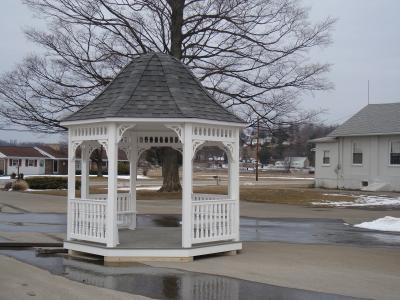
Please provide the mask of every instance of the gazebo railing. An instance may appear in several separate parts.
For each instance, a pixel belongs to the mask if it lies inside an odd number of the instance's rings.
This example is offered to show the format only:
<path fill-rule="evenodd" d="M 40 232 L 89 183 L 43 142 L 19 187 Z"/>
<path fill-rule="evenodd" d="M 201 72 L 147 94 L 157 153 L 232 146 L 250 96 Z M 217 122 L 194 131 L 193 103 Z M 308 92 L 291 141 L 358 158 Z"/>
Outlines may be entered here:
<path fill-rule="evenodd" d="M 71 215 L 68 226 L 70 226 L 70 238 L 83 240 L 102 243 L 106 243 L 105 235 L 106 229 L 107 194 L 93 194 L 88 197 L 90 199 L 84 199 L 78 198 L 69 200 L 69 214 Z M 132 203 L 130 199 L 130 193 L 121 193 L 117 195 L 117 223 L 119 228 L 125 228 L 130 225 L 136 212 L 132 209 Z"/>
<path fill-rule="evenodd" d="M 70 227 L 70 238 L 95 242 L 106 243 L 106 211 L 107 205 L 104 200 L 88 199 L 69 199 L 68 203 L 69 205 L 69 212 L 71 218 L 68 224 Z"/>
<path fill-rule="evenodd" d="M 117 196 L 117 223 L 119 228 L 125 228 L 129 226 L 131 224 L 132 218 L 136 212 L 133 210 L 131 198 L 131 194 L 129 193 L 118 193 Z M 107 194 L 93 194 L 89 196 L 92 199 L 96 199 L 106 201 L 108 196 Z"/>
<path fill-rule="evenodd" d="M 237 205 L 233 199 L 229 199 L 227 195 L 199 194 L 193 194 L 192 199 L 192 220 L 193 224 L 192 237 L 192 244 L 235 239 L 236 227 L 235 220 Z"/>

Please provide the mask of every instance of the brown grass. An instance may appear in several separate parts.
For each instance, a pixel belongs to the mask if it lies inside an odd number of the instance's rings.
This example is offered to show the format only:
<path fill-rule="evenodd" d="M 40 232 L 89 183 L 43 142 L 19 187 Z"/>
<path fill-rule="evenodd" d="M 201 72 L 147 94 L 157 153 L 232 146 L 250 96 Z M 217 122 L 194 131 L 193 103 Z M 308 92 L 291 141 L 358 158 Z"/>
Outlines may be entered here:
<path fill-rule="evenodd" d="M 322 190 L 310 188 L 293 188 L 277 187 L 251 186 L 242 186 L 240 192 L 241 200 L 256 202 L 260 202 L 282 204 L 307 205 L 311 205 L 311 202 L 328 201 L 351 201 L 355 197 L 350 195 L 342 194 L 342 196 L 337 196 L 339 191 L 330 192 L 329 190 Z M 170 193 L 147 190 L 137 191 L 137 199 L 142 200 L 156 200 L 181 199 L 181 193 L 177 192 L 172 192 Z M 203 186 L 201 187 L 195 187 L 194 192 L 199 193 L 222 194 L 227 194 L 227 186 Z M 62 196 L 66 196 L 68 191 L 62 190 L 53 190 L 51 191 L 42 191 L 32 192 L 32 193 Z M 90 194 L 103 194 L 107 192 L 104 188 L 94 187 L 90 187 Z M 76 196 L 80 197 L 80 192 L 77 190 Z M 333 193 L 336 195 L 329 195 Z"/>

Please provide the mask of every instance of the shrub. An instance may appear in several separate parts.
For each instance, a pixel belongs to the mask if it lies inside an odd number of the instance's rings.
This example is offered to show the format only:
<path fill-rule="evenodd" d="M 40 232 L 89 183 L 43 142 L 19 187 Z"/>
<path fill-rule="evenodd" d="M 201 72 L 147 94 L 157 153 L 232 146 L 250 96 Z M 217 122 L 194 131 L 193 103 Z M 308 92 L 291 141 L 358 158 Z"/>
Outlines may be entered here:
<path fill-rule="evenodd" d="M 56 177 L 45 176 L 41 177 L 32 177 L 26 178 L 27 183 L 28 183 L 30 188 L 33 189 L 67 189 L 68 185 L 68 181 L 67 177 Z M 76 189 L 80 189 L 80 181 L 76 180 Z"/>
<path fill-rule="evenodd" d="M 12 190 L 12 184 L 14 183 L 10 182 L 9 182 L 5 183 L 3 190 L 4 189 L 6 191 L 10 190 L 11 188 Z"/>
<path fill-rule="evenodd" d="M 129 163 L 127 162 L 118 162 L 118 174 L 121 175 L 129 175 L 130 169 Z"/>
<path fill-rule="evenodd" d="M 12 184 L 12 190 L 17 191 L 23 191 L 28 189 L 29 187 L 28 183 L 26 181 L 22 180 L 17 180 L 13 183 Z"/>
<path fill-rule="evenodd" d="M 15 179 L 17 175 L 17 174 L 13 172 L 10 176 L 11 179 Z"/>

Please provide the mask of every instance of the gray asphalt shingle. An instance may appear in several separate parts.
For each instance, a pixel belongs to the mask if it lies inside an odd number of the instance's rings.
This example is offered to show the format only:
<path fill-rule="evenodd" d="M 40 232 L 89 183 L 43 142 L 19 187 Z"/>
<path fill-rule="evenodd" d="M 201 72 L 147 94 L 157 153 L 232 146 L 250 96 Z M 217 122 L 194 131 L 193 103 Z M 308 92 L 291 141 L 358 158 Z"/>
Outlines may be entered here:
<path fill-rule="evenodd" d="M 370 104 L 366 106 L 344 123 L 328 135 L 332 137 L 365 135 L 384 134 L 391 134 L 400 133 L 400 103 L 388 103 L 386 104 Z"/>
<path fill-rule="evenodd" d="M 129 63 L 95 99 L 78 111 L 63 119 L 63 121 L 73 121 L 115 117 L 138 118 L 192 118 L 241 123 L 245 122 L 223 107 L 205 91 L 201 84 L 187 67 L 178 60 L 166 54 L 158 53 L 148 53 L 140 56 Z"/>

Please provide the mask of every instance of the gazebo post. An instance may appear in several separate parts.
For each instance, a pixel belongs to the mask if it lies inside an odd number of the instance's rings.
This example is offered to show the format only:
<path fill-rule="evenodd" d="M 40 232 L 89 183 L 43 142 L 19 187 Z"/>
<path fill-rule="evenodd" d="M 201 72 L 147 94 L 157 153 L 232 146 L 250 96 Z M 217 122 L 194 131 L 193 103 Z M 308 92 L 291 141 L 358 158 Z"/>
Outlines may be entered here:
<path fill-rule="evenodd" d="M 115 247 L 119 242 L 118 236 L 117 217 L 117 171 L 118 155 L 117 132 L 117 128 L 115 123 L 111 123 L 108 127 L 108 149 L 107 153 L 108 159 L 108 190 L 107 205 L 106 228 L 106 233 L 107 247 Z"/>
<path fill-rule="evenodd" d="M 81 151 L 81 199 L 88 199 L 89 193 L 89 155 L 87 147 L 87 145 L 82 144 Z"/>
<path fill-rule="evenodd" d="M 240 231 L 239 233 L 240 223 L 240 206 L 239 197 L 240 199 L 239 191 L 240 187 L 239 174 L 239 147 L 238 138 L 234 144 L 233 142 L 233 147 L 230 155 L 229 156 L 229 175 L 228 192 L 229 198 L 235 201 L 235 208 L 236 206 L 234 218 L 235 235 L 234 240 L 239 241 L 240 237 Z M 237 138 L 239 136 L 239 129 L 235 129 L 234 133 Z"/>
<path fill-rule="evenodd" d="M 133 230 L 136 229 L 136 190 L 137 170 L 137 151 L 133 150 L 134 151 L 131 151 L 129 156 L 130 170 L 130 192 L 131 210 L 135 212 L 132 214 L 131 221 L 129 227 L 129 229 Z M 136 149 L 136 146 L 132 148 Z"/>
<path fill-rule="evenodd" d="M 67 240 L 71 240 L 71 227 L 73 223 L 73 221 L 72 216 L 73 218 L 72 208 L 70 204 L 70 200 L 75 199 L 75 167 L 76 169 L 75 162 L 75 150 L 73 146 L 72 147 L 71 136 L 71 132 L 69 129 L 69 134 L 68 155 L 68 193 L 67 223 Z"/>
<path fill-rule="evenodd" d="M 183 148 L 182 171 L 182 248 L 190 248 L 192 245 L 191 236 L 192 226 L 192 164 L 193 153 L 192 140 L 192 124 L 185 123 L 183 130 Z"/>

